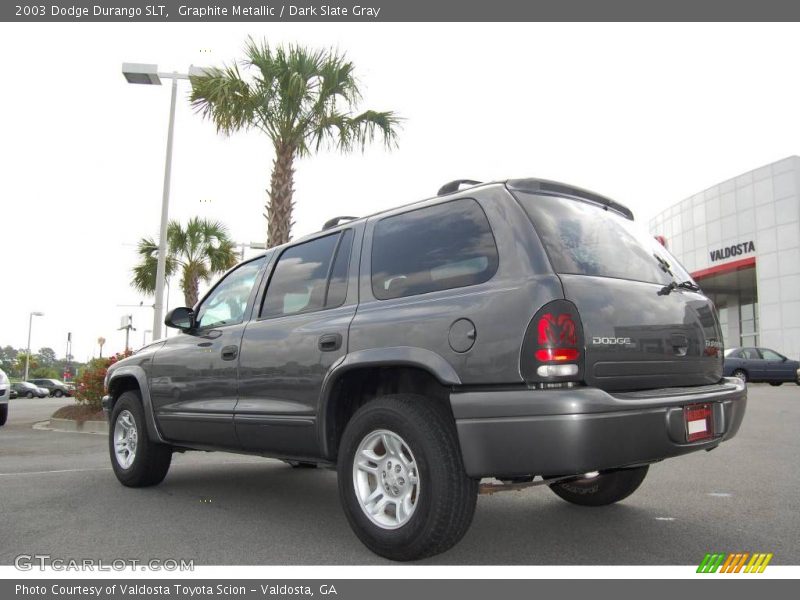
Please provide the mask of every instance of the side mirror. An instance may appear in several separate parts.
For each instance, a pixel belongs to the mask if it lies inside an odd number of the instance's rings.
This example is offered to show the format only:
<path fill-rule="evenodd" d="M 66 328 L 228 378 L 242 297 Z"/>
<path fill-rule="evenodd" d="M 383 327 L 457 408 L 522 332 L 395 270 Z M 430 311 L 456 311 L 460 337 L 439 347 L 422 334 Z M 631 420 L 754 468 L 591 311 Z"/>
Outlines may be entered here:
<path fill-rule="evenodd" d="M 194 318 L 194 313 L 191 308 L 183 307 L 179 307 L 173 309 L 167 313 L 164 322 L 166 326 L 183 330 L 189 330 L 193 328 L 195 323 Z"/>

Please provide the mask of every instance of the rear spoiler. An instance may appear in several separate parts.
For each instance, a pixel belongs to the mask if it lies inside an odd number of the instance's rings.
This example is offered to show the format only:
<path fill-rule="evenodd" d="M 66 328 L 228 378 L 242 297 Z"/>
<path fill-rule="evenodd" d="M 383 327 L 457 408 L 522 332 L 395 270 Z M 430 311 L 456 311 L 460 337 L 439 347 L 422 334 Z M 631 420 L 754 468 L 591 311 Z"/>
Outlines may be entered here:
<path fill-rule="evenodd" d="M 608 198 L 587 190 L 558 182 L 529 178 L 508 180 L 504 183 L 510 191 L 518 191 L 548 195 L 554 195 L 588 201 L 611 209 L 630 220 L 634 220 L 634 216 L 631 210 L 625 206 Z"/>

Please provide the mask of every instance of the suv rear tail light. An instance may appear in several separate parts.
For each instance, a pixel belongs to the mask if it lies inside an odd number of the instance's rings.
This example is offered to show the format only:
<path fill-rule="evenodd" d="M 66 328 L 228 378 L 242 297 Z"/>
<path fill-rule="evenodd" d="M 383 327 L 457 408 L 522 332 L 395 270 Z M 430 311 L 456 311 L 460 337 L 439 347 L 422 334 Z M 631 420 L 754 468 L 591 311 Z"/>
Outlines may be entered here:
<path fill-rule="evenodd" d="M 526 382 L 537 384 L 550 384 L 558 382 L 573 383 L 582 380 L 583 362 L 583 335 L 581 323 L 576 307 L 571 302 L 564 300 L 556 300 L 546 305 L 537 312 L 527 329 L 520 361 L 520 370 Z M 551 384 L 541 387 L 556 387 Z"/>
<path fill-rule="evenodd" d="M 574 361 L 578 359 L 580 355 L 579 351 L 574 348 L 545 348 L 536 350 L 535 355 L 536 359 L 543 362 L 548 361 L 554 361 L 558 362 L 565 361 Z"/>

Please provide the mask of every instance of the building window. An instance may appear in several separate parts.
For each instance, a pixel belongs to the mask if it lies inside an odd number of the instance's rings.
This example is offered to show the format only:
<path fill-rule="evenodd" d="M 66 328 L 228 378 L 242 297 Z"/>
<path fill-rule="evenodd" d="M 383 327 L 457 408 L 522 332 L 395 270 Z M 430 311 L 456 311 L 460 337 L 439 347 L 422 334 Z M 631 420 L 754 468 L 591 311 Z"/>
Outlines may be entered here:
<path fill-rule="evenodd" d="M 729 312 L 727 306 L 718 306 L 718 314 L 720 326 L 722 333 L 723 341 L 722 339 L 724 345 L 726 340 L 727 340 L 729 336 L 728 324 Z"/>
<path fill-rule="evenodd" d="M 739 313 L 740 315 L 740 346 L 758 346 L 758 320 L 757 316 L 758 312 L 757 306 L 757 302 L 750 302 L 752 303 L 741 304 Z"/>

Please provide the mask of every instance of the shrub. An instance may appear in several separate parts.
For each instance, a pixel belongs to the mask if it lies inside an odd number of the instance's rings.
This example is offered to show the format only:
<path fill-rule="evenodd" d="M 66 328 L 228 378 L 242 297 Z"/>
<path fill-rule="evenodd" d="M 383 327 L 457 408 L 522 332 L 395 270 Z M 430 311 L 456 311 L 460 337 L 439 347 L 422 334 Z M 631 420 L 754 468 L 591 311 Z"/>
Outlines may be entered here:
<path fill-rule="evenodd" d="M 99 358 L 91 360 L 78 376 L 75 380 L 76 389 L 75 394 L 76 401 L 80 404 L 99 412 L 102 408 L 101 402 L 104 394 L 104 380 L 109 367 L 120 360 L 128 356 L 132 355 L 132 351 L 127 350 L 123 353 L 118 353 L 113 356 L 105 358 Z"/>

